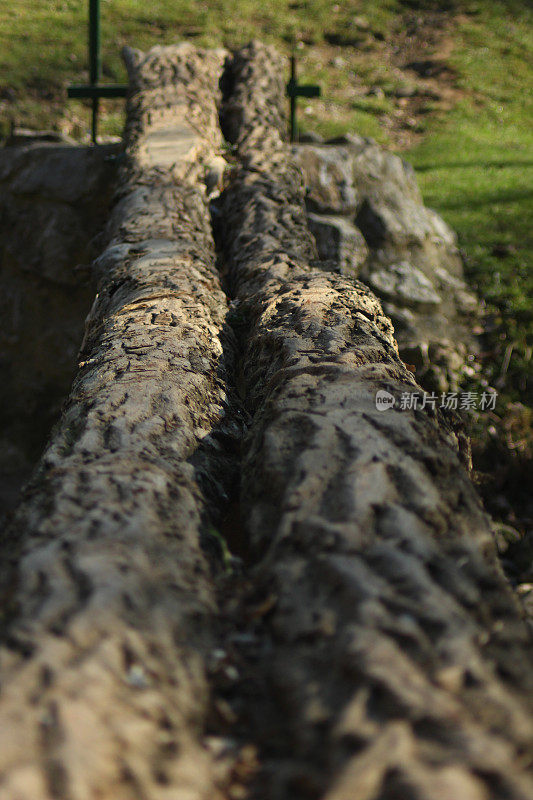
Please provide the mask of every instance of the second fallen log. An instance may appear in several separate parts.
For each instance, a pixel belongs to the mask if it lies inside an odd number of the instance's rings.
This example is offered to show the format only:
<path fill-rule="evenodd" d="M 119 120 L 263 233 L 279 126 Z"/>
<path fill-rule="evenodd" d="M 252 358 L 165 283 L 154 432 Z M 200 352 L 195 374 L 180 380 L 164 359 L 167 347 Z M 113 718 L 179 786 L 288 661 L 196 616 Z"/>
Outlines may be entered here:
<path fill-rule="evenodd" d="M 233 356 L 232 338 L 224 330 L 228 304 L 218 278 L 203 176 L 221 141 L 216 104 L 223 55 L 185 45 L 141 53 L 127 52 L 133 92 L 129 106 L 126 157 L 118 190 L 118 200 L 107 228 L 108 245 L 96 264 L 99 292 L 88 319 L 79 372 L 62 416 L 2 544 L 2 596 L 9 599 L 9 615 L 4 611 L 0 657 L 0 799 L 7 800 L 170 798 L 214 800 L 218 771 L 202 739 L 209 708 L 207 677 L 209 654 L 215 643 L 216 599 L 211 571 L 200 540 L 214 522 L 236 467 L 230 445 L 238 439 L 228 378 Z"/>
<path fill-rule="evenodd" d="M 248 723 L 262 744 L 265 767 L 262 798 L 320 797 L 329 800 L 375 800 L 415 798 L 429 800 L 486 800 L 493 797 L 525 800 L 533 795 L 531 764 L 533 742 L 531 638 L 498 563 L 489 522 L 467 472 L 468 461 L 460 426 L 431 410 L 378 410 L 375 396 L 380 389 L 396 396 L 419 389 L 399 359 L 391 325 L 376 299 L 364 285 L 311 268 L 314 244 L 305 229 L 303 191 L 279 134 L 276 62 L 268 48 L 255 44 L 238 54 L 233 67 L 235 90 L 231 110 L 242 168 L 225 194 L 227 252 L 245 349 L 242 370 L 252 425 L 246 442 L 241 496 L 254 562 L 254 597 L 262 590 L 273 600 L 262 625 L 253 629 L 269 643 L 268 662 L 250 667 L 249 680 L 255 680 L 263 702 L 256 701 Z M 270 109 L 266 122 L 261 119 L 260 108 Z M 248 105 L 239 114 L 238 97 Z"/>

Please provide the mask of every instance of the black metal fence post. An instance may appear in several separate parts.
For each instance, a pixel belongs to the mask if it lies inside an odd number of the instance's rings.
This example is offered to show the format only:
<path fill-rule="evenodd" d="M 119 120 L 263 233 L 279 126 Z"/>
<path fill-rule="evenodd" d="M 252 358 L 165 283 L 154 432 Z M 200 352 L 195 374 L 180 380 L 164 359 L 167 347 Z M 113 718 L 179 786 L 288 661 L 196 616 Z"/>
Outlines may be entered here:
<path fill-rule="evenodd" d="M 68 97 L 79 99 L 86 98 L 92 100 L 92 143 L 97 144 L 99 105 L 100 98 L 111 98 L 126 97 L 128 89 L 127 85 L 113 84 L 103 85 L 99 83 L 101 76 L 101 29 L 100 0 L 89 0 L 88 40 L 89 56 L 89 83 L 85 85 L 73 85 L 68 87 Z"/>
<path fill-rule="evenodd" d="M 293 53 L 290 60 L 291 66 L 291 76 L 286 88 L 286 92 L 290 102 L 289 140 L 292 142 L 296 141 L 298 135 L 296 118 L 297 112 L 297 97 L 315 97 L 320 96 L 321 92 L 319 85 L 300 85 L 297 80 L 296 65 L 296 55 Z"/>
<path fill-rule="evenodd" d="M 100 79 L 101 71 L 101 56 L 100 49 L 101 43 L 100 20 L 100 0 L 89 0 L 89 64 L 90 84 L 96 87 Z M 99 102 L 98 96 L 94 96 L 92 100 L 92 140 L 96 145 L 97 137 Z"/>

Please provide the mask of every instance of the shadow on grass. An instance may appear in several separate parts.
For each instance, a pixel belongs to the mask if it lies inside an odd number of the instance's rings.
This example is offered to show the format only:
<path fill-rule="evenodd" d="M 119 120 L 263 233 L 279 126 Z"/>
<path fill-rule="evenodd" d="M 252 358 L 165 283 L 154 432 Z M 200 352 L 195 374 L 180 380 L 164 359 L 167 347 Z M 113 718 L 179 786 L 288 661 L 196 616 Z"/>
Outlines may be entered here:
<path fill-rule="evenodd" d="M 439 204 L 439 209 L 452 210 L 459 210 L 466 207 L 471 208 L 477 208 L 489 205 L 499 205 L 504 204 L 517 203 L 527 199 L 533 196 L 533 190 L 527 190 L 523 190 L 501 191 L 476 197 L 470 195 L 463 195 L 459 200 L 441 200 Z"/>
<path fill-rule="evenodd" d="M 486 161 L 482 160 L 472 161 L 462 161 L 417 165 L 416 172 L 428 172 L 447 169 L 461 169 L 476 168 L 480 167 L 485 168 L 508 168 L 533 166 L 533 160 L 525 160 L 518 160 L 508 161 L 500 160 Z"/>

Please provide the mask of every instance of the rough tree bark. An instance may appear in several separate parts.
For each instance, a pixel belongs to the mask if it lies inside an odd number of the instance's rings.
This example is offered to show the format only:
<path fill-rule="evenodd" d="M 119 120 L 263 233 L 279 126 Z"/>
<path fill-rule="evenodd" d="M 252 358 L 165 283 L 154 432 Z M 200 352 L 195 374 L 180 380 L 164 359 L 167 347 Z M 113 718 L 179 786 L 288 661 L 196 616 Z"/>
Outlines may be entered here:
<path fill-rule="evenodd" d="M 232 446 L 239 432 L 227 385 L 233 351 L 232 337 L 224 330 L 227 303 L 218 281 L 206 194 L 200 180 L 216 159 L 221 140 L 216 104 L 224 53 L 200 51 L 186 44 L 143 53 L 126 53 L 133 89 L 129 102 L 126 159 L 117 203 L 109 225 L 109 244 L 97 263 L 100 290 L 88 319 L 80 370 L 60 421 L 4 541 L 0 715 L 0 796 L 3 800 L 171 798 L 216 798 L 210 757 L 199 741 L 207 712 L 206 659 L 213 644 L 212 623 L 216 605 L 209 565 L 199 541 L 213 519 L 234 472 Z"/>
<path fill-rule="evenodd" d="M 375 297 L 362 284 L 312 269 L 315 251 L 304 224 L 303 190 L 281 138 L 279 58 L 255 43 L 235 57 L 229 122 L 243 167 L 225 193 L 226 246 L 245 350 L 242 371 L 248 410 L 254 416 L 244 453 L 242 497 L 245 522 L 255 562 L 253 590 L 270 596 L 261 632 L 270 649 L 261 666 L 252 662 L 247 675 L 261 697 L 247 711 L 250 726 L 261 742 L 266 765 L 259 795 L 266 798 L 320 797 L 329 800 L 475 800 L 532 798 L 532 647 L 522 615 L 499 567 L 487 518 L 467 473 L 467 459 L 458 425 L 430 409 L 377 411 L 375 393 L 384 389 L 397 398 L 418 388 L 398 356 L 391 326 Z"/>
<path fill-rule="evenodd" d="M 375 396 L 379 388 L 397 396 L 418 388 L 398 356 L 391 326 L 375 297 L 362 284 L 312 268 L 318 254 L 306 224 L 301 177 L 282 141 L 282 80 L 275 52 L 256 43 L 238 54 L 226 76 L 225 132 L 236 142 L 239 163 L 220 207 L 233 301 L 231 313 L 218 279 L 205 190 L 223 171 L 216 103 L 224 53 L 198 51 L 188 45 L 125 55 L 134 91 L 130 100 L 125 161 L 105 252 L 98 261 L 99 293 L 89 317 L 79 373 L 61 419 L 3 543 L 0 727 L 0 800 L 197 800 L 222 797 L 236 759 L 218 758 L 205 745 L 210 657 L 218 664 L 234 657 L 245 681 L 229 668 L 221 685 L 228 724 L 236 707 L 234 735 L 260 744 L 265 765 L 254 796 L 277 800 L 321 797 L 330 800 L 524 800 L 532 796 L 531 644 L 514 598 L 498 566 L 488 522 L 467 473 L 468 454 L 459 425 L 430 409 L 376 411 Z M 244 447 L 242 502 L 252 564 L 240 610 L 231 598 L 225 622 L 217 618 L 217 598 L 202 540 L 218 522 L 237 469 L 241 419 L 230 381 L 234 376 L 242 389 L 253 422 Z M 235 364 L 236 343 L 227 323 L 228 314 L 240 338 L 241 364 Z M 220 652 L 220 622 L 229 630 L 227 653 Z"/>

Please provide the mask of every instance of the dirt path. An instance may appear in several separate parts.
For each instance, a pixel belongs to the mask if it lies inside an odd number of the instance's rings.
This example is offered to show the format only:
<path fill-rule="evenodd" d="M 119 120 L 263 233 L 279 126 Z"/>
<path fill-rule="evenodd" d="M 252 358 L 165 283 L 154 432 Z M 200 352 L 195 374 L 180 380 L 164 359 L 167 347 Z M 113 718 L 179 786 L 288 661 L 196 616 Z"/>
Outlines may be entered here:
<path fill-rule="evenodd" d="M 413 12 L 406 15 L 404 23 L 404 30 L 398 33 L 388 53 L 390 61 L 394 68 L 400 69 L 414 85 L 414 95 L 399 98 L 394 121 L 391 126 L 391 131 L 399 149 L 407 149 L 424 137 L 415 130 L 419 123 L 428 112 L 439 113 L 450 109 L 466 94 L 457 86 L 457 75 L 448 62 L 454 48 L 454 35 L 458 25 L 463 18 L 459 15 L 451 15 L 444 12 L 427 12 L 422 16 Z"/>
<path fill-rule="evenodd" d="M 392 148 L 397 151 L 409 149 L 423 138 L 427 118 L 451 109 L 465 94 L 450 63 L 457 27 L 465 19 L 464 15 L 446 10 L 404 10 L 390 26 L 386 36 L 373 32 L 366 18 L 355 17 L 351 34 L 325 43 L 314 44 L 304 51 L 306 60 L 313 69 L 320 71 L 326 63 L 331 71 L 330 92 L 321 100 L 315 101 L 310 109 L 319 121 L 326 122 L 332 119 L 349 121 L 349 110 L 354 103 L 372 101 L 377 105 L 373 113 L 379 116 L 380 127 L 386 131 Z"/>

